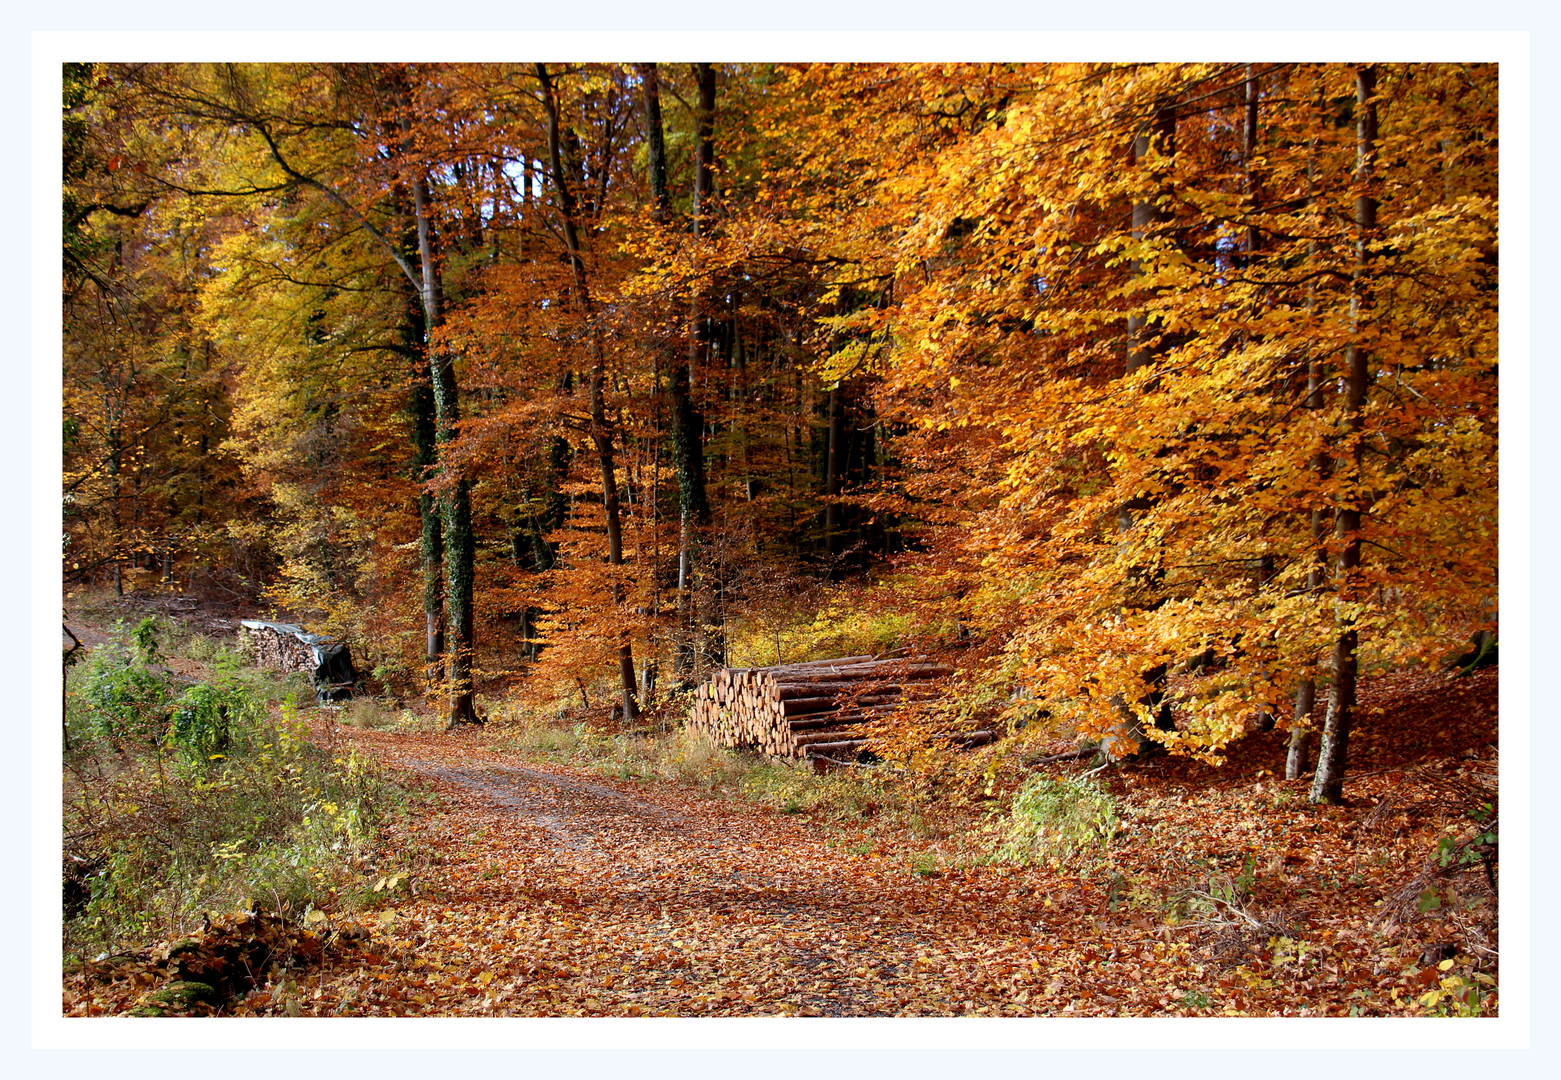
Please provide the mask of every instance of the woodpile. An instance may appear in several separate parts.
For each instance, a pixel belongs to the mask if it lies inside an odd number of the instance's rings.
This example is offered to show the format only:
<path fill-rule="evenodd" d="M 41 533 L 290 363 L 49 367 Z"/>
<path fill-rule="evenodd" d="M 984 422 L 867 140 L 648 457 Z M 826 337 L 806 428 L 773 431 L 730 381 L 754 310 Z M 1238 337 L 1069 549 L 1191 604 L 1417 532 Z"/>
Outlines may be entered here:
<path fill-rule="evenodd" d="M 313 674 L 319 664 L 315 643 L 329 640 L 319 636 L 305 633 L 299 626 L 253 620 L 242 620 L 240 626 L 241 640 L 251 652 L 257 666 L 283 672 L 302 671 Z"/>
<path fill-rule="evenodd" d="M 688 724 L 723 746 L 752 749 L 775 756 L 853 758 L 867 742 L 864 726 L 909 703 L 934 696 L 936 679 L 953 674 L 952 668 L 919 655 L 888 659 L 867 655 L 762 668 L 723 669 L 697 689 Z M 989 731 L 955 738 L 955 742 L 973 746 L 992 739 Z"/>

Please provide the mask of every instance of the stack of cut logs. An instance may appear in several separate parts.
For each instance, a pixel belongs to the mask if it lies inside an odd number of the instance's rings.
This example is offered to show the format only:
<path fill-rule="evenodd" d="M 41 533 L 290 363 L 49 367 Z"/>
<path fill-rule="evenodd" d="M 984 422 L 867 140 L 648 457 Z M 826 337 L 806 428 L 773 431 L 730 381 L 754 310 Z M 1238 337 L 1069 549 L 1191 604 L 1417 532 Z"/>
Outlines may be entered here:
<path fill-rule="evenodd" d="M 290 624 L 269 623 L 255 620 L 243 620 L 240 627 L 240 635 L 253 651 L 257 666 L 286 672 L 297 671 L 313 672 L 319 663 L 311 643 L 302 639 L 313 635 L 305 635 L 301 627 Z"/>
<path fill-rule="evenodd" d="M 764 668 L 722 669 L 697 690 L 688 725 L 724 746 L 753 748 L 767 754 L 792 757 L 855 756 L 866 742 L 863 726 L 907 702 L 928 699 L 935 689 L 932 680 L 952 674 L 953 669 L 918 655 L 885 660 L 869 655 Z"/>

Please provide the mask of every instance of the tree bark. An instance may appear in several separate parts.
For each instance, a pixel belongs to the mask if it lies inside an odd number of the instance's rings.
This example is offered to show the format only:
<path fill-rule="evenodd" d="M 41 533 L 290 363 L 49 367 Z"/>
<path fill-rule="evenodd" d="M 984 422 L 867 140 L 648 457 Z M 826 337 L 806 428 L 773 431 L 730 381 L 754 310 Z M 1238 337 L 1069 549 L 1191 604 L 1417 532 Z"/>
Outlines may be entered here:
<path fill-rule="evenodd" d="M 437 497 L 443 541 L 446 619 L 449 638 L 446 666 L 450 726 L 477 722 L 471 666 L 474 643 L 473 601 L 475 550 L 467 477 L 459 475 L 453 489 Z M 443 299 L 433 229 L 431 200 L 425 178 L 419 173 L 411 183 L 416 218 L 425 336 L 434 405 L 436 443 L 441 451 L 454 441 L 460 417 L 458 385 L 454 367 L 454 357 L 448 350 L 433 347 L 434 334 L 444 321 Z"/>
<path fill-rule="evenodd" d="M 1134 136 L 1133 159 L 1135 165 L 1142 165 L 1153 149 L 1165 157 L 1175 154 L 1176 113 L 1174 103 L 1166 102 L 1157 108 L 1151 123 Z M 1127 324 L 1128 344 L 1125 373 L 1129 375 L 1152 362 L 1160 350 L 1151 348 L 1147 318 L 1141 310 L 1129 313 Z M 1155 201 L 1159 192 L 1157 188 L 1148 191 L 1132 204 L 1131 235 L 1136 242 L 1147 239 L 1164 216 Z M 1129 272 L 1134 278 L 1142 273 L 1141 260 L 1130 259 Z"/>
<path fill-rule="evenodd" d="M 1298 687 L 1296 706 L 1292 722 L 1286 769 L 1286 779 L 1297 779 L 1304 773 L 1310 737 L 1315 725 L 1313 716 L 1315 705 L 1316 683 L 1309 677 Z M 1325 544 L 1329 526 L 1323 509 L 1317 508 L 1311 512 L 1312 564 L 1308 571 L 1307 586 L 1309 596 L 1318 597 L 1324 584 L 1326 575 Z M 1321 362 L 1311 361 L 1308 373 L 1308 409 L 1321 410 L 1323 403 L 1324 372 Z M 1330 460 L 1326 452 L 1321 452 L 1313 460 L 1313 469 L 1320 487 L 1331 473 Z"/>
<path fill-rule="evenodd" d="M 1357 340 L 1346 346 L 1344 358 L 1344 420 L 1346 456 L 1340 462 L 1347 479 L 1335 521 L 1335 539 L 1341 544 L 1335 571 L 1335 593 L 1340 605 L 1354 604 L 1360 592 L 1361 541 L 1360 536 L 1366 493 L 1362 491 L 1363 414 L 1369 380 L 1367 353 Z M 1313 803 L 1337 803 L 1342 799 L 1348 742 L 1353 724 L 1356 701 L 1359 635 L 1353 613 L 1345 606 L 1338 619 L 1341 628 L 1332 651 L 1333 680 L 1311 795 Z M 1369 265 L 1368 239 L 1377 227 L 1377 203 L 1372 193 L 1378 124 L 1376 96 L 1376 68 L 1368 65 L 1357 70 L 1357 156 L 1355 178 L 1359 191 L 1355 207 L 1356 253 L 1350 300 L 1351 316 L 1358 334 L 1363 315 Z"/>
<path fill-rule="evenodd" d="M 1316 681 L 1309 677 L 1298 686 L 1286 762 L 1286 779 L 1299 779 L 1305 771 L 1315 721 Z M 1328 530 L 1327 512 L 1320 506 L 1315 506 L 1310 513 L 1311 561 L 1307 578 L 1308 595 L 1314 599 L 1320 596 L 1326 579 L 1327 565 L 1325 546 Z M 1315 415 L 1320 413 L 1325 404 L 1324 391 L 1327 373 L 1321 361 L 1313 358 L 1308 364 L 1306 407 Z M 1325 449 L 1318 452 L 1312 460 L 1312 469 L 1319 492 L 1323 489 L 1331 473 L 1331 460 Z M 1316 151 L 1313 144 L 1308 150 L 1307 173 L 1308 202 L 1311 206 L 1315 197 Z M 1316 298 L 1314 286 L 1309 288 L 1306 304 L 1309 315 L 1315 318 Z M 1313 239 L 1308 246 L 1309 256 L 1315 258 L 1318 244 Z M 1320 90 L 1316 109 L 1322 110 Z"/>
<path fill-rule="evenodd" d="M 647 169 L 654 217 L 658 224 L 666 224 L 669 212 L 669 200 L 666 175 L 665 145 L 659 93 L 659 77 L 657 63 L 639 63 L 634 66 L 641 82 L 646 118 Z"/>
<path fill-rule="evenodd" d="M 708 63 L 695 63 L 694 68 L 699 95 L 696 122 L 696 162 L 693 217 L 696 235 L 704 235 L 704 223 L 713 209 L 714 181 L 714 144 L 713 137 L 716 96 L 716 75 L 713 65 Z"/>
<path fill-rule="evenodd" d="M 703 499 L 703 484 L 693 482 L 694 471 L 703 469 L 697 417 L 692 416 L 689 395 L 689 366 L 673 362 L 671 380 L 672 456 L 679 487 L 680 523 L 676 595 L 677 621 L 673 637 L 673 671 L 681 689 L 690 689 L 693 669 L 692 614 L 689 593 L 691 573 L 691 499 Z M 669 197 L 667 189 L 664 136 L 660 104 L 658 67 L 653 62 L 635 65 L 640 78 L 645 108 L 648 182 L 651 190 L 653 215 L 658 224 L 665 226 L 669 218 Z"/>
<path fill-rule="evenodd" d="M 1300 683 L 1297 693 L 1288 746 L 1285 775 L 1287 780 L 1299 779 L 1305 770 L 1311 731 L 1311 718 L 1315 706 L 1316 686 L 1315 681 L 1309 678 Z"/>
<path fill-rule="evenodd" d="M 1259 86 L 1253 65 L 1247 64 L 1246 69 L 1243 136 L 1243 160 L 1249 208 L 1249 213 L 1255 210 L 1259 196 L 1259 186 L 1254 164 L 1258 140 L 1259 110 Z M 1255 225 L 1249 222 L 1243 238 L 1243 252 L 1249 262 L 1254 256 L 1259 245 L 1259 233 Z"/>
<path fill-rule="evenodd" d="M 423 582 L 423 607 L 425 615 L 425 652 L 427 681 L 430 691 L 443 680 L 439 670 L 445 649 L 443 609 L 443 536 L 439 511 L 434 499 L 427 491 L 420 491 L 418 498 L 421 527 L 420 552 Z M 426 481 L 437 464 L 434 398 L 431 385 L 424 380 L 413 385 L 408 406 L 412 425 L 414 454 L 413 464 L 420 487 Z"/>

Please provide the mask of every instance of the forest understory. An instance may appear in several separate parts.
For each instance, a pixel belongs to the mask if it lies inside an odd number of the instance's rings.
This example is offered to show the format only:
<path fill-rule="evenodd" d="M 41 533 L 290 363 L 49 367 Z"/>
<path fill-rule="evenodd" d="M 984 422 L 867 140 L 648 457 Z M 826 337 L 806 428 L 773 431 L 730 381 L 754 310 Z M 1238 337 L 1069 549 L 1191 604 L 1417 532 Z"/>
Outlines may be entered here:
<path fill-rule="evenodd" d="M 1345 804 L 1309 805 L 1305 780 L 1283 781 L 1284 737 L 1260 732 L 1235 745 L 1221 767 L 1166 756 L 1110 767 L 1095 776 L 1119 819 L 1101 845 L 1025 866 L 996 855 L 1008 800 L 952 787 L 913 795 L 881 771 L 835 770 L 821 776 L 798 764 L 762 763 L 712 749 L 669 779 L 651 744 L 677 741 L 676 731 L 619 734 L 604 714 L 503 722 L 447 733 L 409 721 L 354 728 L 346 711 L 302 709 L 311 739 L 340 759 L 347 747 L 378 762 L 414 800 L 357 859 L 358 900 L 291 911 L 215 912 L 168 940 L 66 966 L 65 1015 L 396 1016 L 1282 1016 L 1495 1015 L 1499 949 L 1495 899 L 1481 863 L 1445 857 L 1479 830 L 1469 813 L 1496 801 L 1496 670 L 1461 678 L 1411 671 L 1366 679 Z M 179 997 L 191 978 L 218 988 L 203 1001 Z M 1068 761 L 1040 771 L 1063 778 L 1085 767 Z M 201 665 L 175 661 L 193 677 Z"/>

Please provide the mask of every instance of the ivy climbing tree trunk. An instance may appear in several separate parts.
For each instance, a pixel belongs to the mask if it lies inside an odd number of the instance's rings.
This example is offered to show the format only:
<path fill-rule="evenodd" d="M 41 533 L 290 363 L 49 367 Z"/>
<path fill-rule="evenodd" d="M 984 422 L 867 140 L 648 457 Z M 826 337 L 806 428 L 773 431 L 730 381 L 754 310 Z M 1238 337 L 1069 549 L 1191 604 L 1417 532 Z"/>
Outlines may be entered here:
<path fill-rule="evenodd" d="M 1367 493 L 1360 489 L 1364 448 L 1363 417 L 1369 380 L 1368 357 L 1358 338 L 1367 300 L 1370 240 L 1377 224 L 1377 201 L 1373 194 L 1378 122 L 1375 67 L 1363 66 L 1356 72 L 1357 146 L 1355 178 L 1358 191 L 1355 208 L 1355 261 L 1350 294 L 1350 314 L 1357 338 L 1345 348 L 1343 377 L 1344 409 L 1344 450 L 1339 469 L 1345 476 L 1333 534 L 1339 546 L 1334 578 L 1339 627 L 1332 654 L 1332 685 L 1311 794 L 1313 803 L 1338 803 L 1342 798 L 1348 743 L 1354 717 L 1358 668 L 1359 630 L 1351 607 L 1361 589 L 1361 529 Z"/>
<path fill-rule="evenodd" d="M 439 511 L 434 498 L 425 490 L 420 490 L 418 498 L 421 532 L 419 544 L 423 583 L 423 606 L 425 617 L 425 651 L 428 683 L 431 689 L 442 681 L 441 663 L 444 652 L 443 585 L 443 537 Z M 431 384 L 421 377 L 411 388 L 408 408 L 414 447 L 413 467 L 420 486 L 426 482 L 437 464 L 434 397 Z"/>
<path fill-rule="evenodd" d="M 472 526 L 468 479 L 460 474 L 453 485 L 437 497 L 443 542 L 446 613 L 449 636 L 446 667 L 450 726 L 477 722 L 472 675 L 474 636 L 473 603 L 475 559 L 475 544 Z M 434 240 L 431 202 L 425 178 L 420 173 L 412 182 L 421 275 L 421 292 L 425 329 L 425 341 L 434 406 L 436 445 L 441 451 L 454 441 L 460 417 L 458 386 L 452 352 L 435 344 L 434 335 L 444 320 L 443 299 Z"/>

